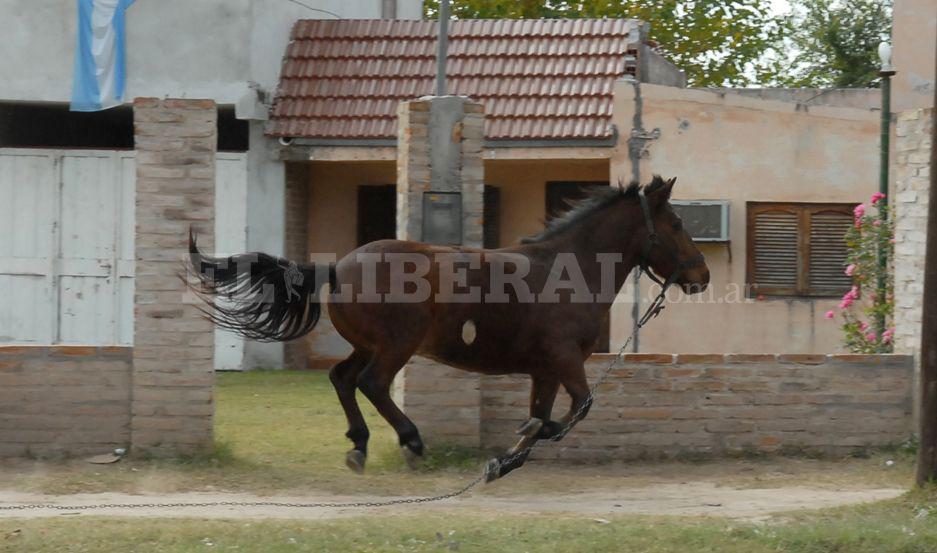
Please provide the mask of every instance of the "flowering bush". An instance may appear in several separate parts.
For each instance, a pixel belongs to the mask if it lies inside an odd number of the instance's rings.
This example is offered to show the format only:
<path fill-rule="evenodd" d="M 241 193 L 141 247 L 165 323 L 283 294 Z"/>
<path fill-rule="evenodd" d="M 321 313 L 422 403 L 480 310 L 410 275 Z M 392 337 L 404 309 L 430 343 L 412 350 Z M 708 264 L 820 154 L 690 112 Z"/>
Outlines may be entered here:
<path fill-rule="evenodd" d="M 881 201 L 886 197 L 880 193 L 875 193 L 868 204 L 858 204 L 854 210 L 854 225 L 847 233 L 845 239 L 848 251 L 844 273 L 853 278 L 854 285 L 843 297 L 839 305 L 846 348 L 855 353 L 888 353 L 892 351 L 894 330 L 893 321 L 894 298 L 893 293 L 893 277 L 890 270 L 894 249 L 894 225 L 887 206 Z M 884 267 L 879 264 L 879 251 L 885 255 L 886 263 Z M 835 319 L 837 314 L 833 311 L 827 311 L 826 318 Z M 879 292 L 880 279 L 884 286 L 884 295 Z M 859 298 L 864 294 L 866 298 Z"/>

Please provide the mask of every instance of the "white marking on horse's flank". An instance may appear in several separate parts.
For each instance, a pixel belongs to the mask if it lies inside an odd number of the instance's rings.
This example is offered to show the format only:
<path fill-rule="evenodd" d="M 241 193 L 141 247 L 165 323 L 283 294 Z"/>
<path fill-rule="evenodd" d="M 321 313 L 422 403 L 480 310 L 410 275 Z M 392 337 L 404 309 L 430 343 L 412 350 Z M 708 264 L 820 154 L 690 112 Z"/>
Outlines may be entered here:
<path fill-rule="evenodd" d="M 463 342 L 467 345 L 473 344 L 477 336 L 476 327 L 472 320 L 466 320 L 462 328 L 462 338 Z"/>

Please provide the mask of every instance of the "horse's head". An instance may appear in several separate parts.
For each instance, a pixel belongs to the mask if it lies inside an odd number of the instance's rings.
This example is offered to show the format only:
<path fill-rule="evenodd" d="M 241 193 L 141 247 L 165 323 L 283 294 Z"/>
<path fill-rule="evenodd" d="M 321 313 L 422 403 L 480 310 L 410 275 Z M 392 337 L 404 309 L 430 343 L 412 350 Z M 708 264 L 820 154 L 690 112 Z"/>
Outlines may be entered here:
<path fill-rule="evenodd" d="M 675 212 L 669 202 L 676 177 L 666 181 L 656 175 L 651 183 L 642 192 L 641 207 L 645 222 L 645 237 L 641 255 L 641 265 L 651 270 L 665 280 L 679 285 L 687 295 L 705 291 L 710 279 L 710 273 L 703 256 L 692 239 L 684 228 L 680 218 Z"/>

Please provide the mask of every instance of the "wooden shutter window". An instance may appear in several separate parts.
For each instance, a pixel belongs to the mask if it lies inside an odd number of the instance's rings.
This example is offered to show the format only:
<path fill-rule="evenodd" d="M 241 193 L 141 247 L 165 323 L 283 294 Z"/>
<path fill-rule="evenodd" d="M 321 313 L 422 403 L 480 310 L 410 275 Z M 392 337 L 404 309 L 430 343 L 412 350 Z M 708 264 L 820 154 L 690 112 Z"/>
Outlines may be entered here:
<path fill-rule="evenodd" d="M 750 270 L 750 282 L 757 285 L 756 293 L 763 294 L 792 295 L 797 293 L 799 268 L 799 257 L 798 238 L 799 216 L 795 211 L 767 208 L 757 210 L 751 214 L 753 219 L 749 224 L 750 240 L 751 247 L 749 256 Z"/>
<path fill-rule="evenodd" d="M 808 281 L 808 294 L 813 295 L 837 295 L 843 293 L 852 286 L 852 279 L 844 271 L 847 249 L 843 238 L 853 223 L 852 214 L 832 211 L 815 211 L 810 214 Z"/>
<path fill-rule="evenodd" d="M 852 223 L 852 204 L 748 203 L 747 281 L 755 295 L 800 296 L 833 297 L 842 294 L 852 286 L 852 279 L 844 274 L 847 251 L 844 238 Z"/>

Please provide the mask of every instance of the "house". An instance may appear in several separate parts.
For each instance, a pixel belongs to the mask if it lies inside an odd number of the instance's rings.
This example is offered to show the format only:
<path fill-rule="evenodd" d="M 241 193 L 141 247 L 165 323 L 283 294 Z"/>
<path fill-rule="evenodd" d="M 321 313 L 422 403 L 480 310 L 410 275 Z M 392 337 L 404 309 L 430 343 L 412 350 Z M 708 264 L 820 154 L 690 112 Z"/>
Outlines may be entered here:
<path fill-rule="evenodd" d="M 640 351 L 757 353 L 774 351 L 825 352 L 838 350 L 838 327 L 821 317 L 851 285 L 842 272 L 842 234 L 851 223 L 851 208 L 876 190 L 877 90 L 696 90 L 684 88 L 682 73 L 643 41 L 644 24 L 625 20 L 533 21 L 453 21 L 447 71 L 450 93 L 471 97 L 485 106 L 485 245 L 491 248 L 510 244 L 541 229 L 541 223 L 587 187 L 649 179 L 653 172 L 678 177 L 677 200 L 717 207 L 721 235 L 701 246 L 715 277 L 708 297 L 673 301 L 667 313 L 640 335 Z M 402 101 L 433 93 L 435 25 L 427 21 L 299 21 L 293 29 L 266 133 L 279 142 L 278 156 L 287 163 L 287 251 L 293 257 L 340 257 L 367 241 L 396 236 L 396 106 Z M 349 348 L 325 321 L 307 340 L 287 346 L 289 366 L 327 367 Z M 628 285 L 613 308 L 605 348 L 616 350 L 630 332 L 635 312 L 655 294 L 643 284 L 638 291 Z M 777 231 L 781 242 L 756 238 Z M 804 248 L 805 236 L 813 236 L 814 249 Z"/>
<path fill-rule="evenodd" d="M 218 106 L 217 213 L 218 251 L 260 250 L 283 254 L 284 163 L 269 154 L 271 142 L 263 136 L 267 107 L 277 81 L 291 26 L 299 18 L 421 18 L 421 0 L 306 0 L 300 4 L 281 0 L 166 0 L 134 3 L 126 15 L 127 69 L 126 105 L 99 113 L 69 112 L 77 20 L 76 3 L 53 0 L 13 0 L 0 6 L 0 25 L 7 55 L 0 58 L 0 211 L 0 284 L 17 292 L 0 296 L 0 343 L 35 344 L 131 344 L 133 340 L 133 205 L 134 151 L 132 101 L 135 96 L 213 99 Z M 283 347 L 243 342 L 230 334 L 218 332 L 216 367 L 280 366 Z"/>

